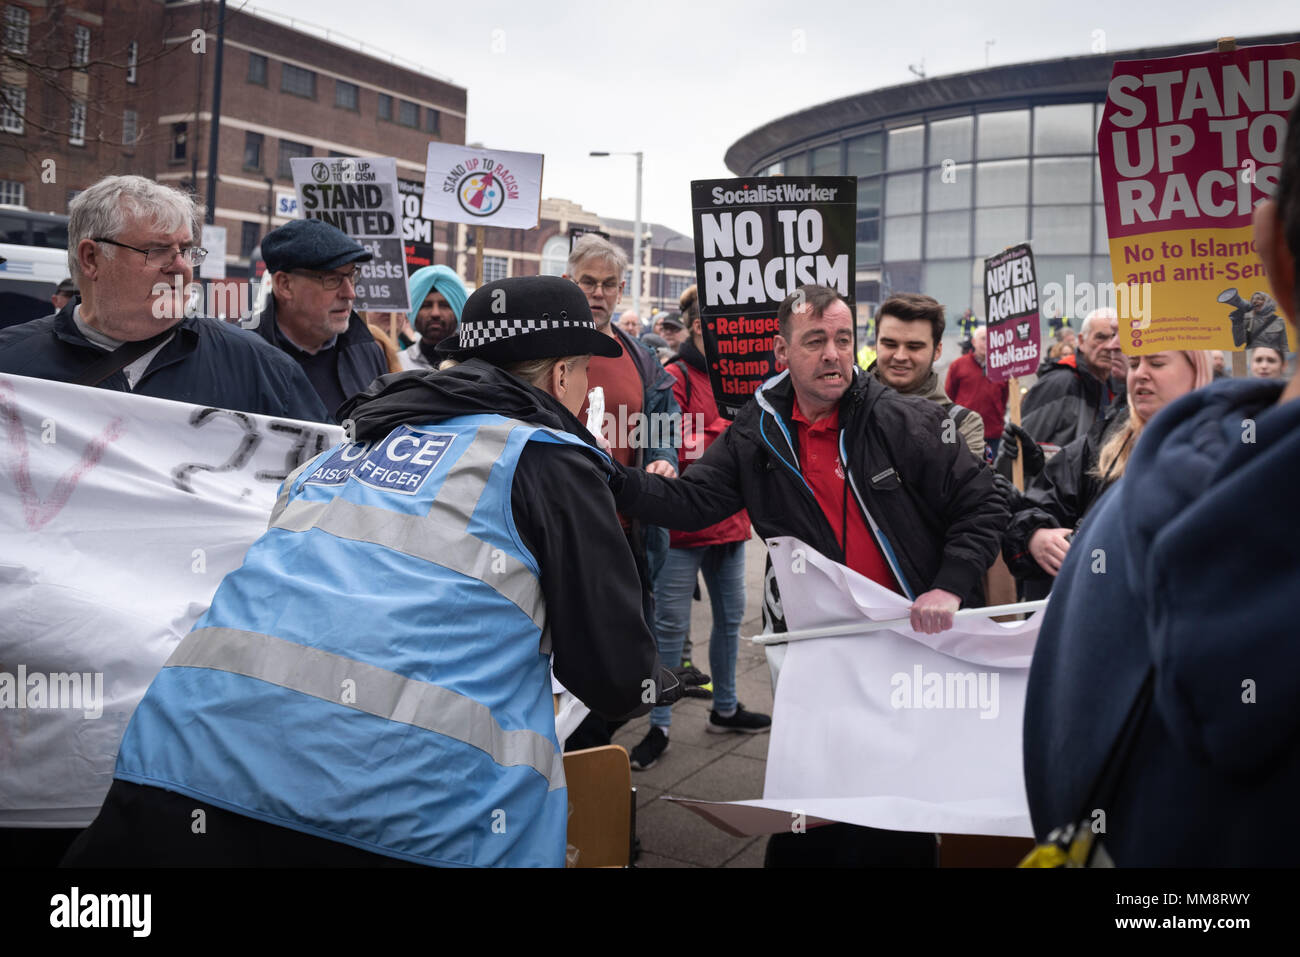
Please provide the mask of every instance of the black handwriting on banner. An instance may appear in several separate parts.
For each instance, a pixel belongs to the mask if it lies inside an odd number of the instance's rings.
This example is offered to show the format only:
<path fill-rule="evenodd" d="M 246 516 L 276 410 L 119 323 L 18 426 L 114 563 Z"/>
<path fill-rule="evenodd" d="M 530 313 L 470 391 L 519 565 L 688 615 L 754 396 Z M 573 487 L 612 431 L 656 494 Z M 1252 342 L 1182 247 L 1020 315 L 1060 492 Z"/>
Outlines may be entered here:
<path fill-rule="evenodd" d="M 192 494 L 196 493 L 191 483 L 194 473 L 204 471 L 215 473 L 237 471 L 245 467 L 266 437 L 253 417 L 245 413 L 209 407 L 194 410 L 189 419 L 190 427 L 201 428 L 220 417 L 228 417 L 240 427 L 238 443 L 224 462 L 218 465 L 202 463 L 186 463 L 176 466 L 171 473 L 175 487 Z M 272 421 L 266 428 L 272 435 L 290 437 L 291 445 L 285 455 L 283 470 L 259 470 L 254 473 L 254 481 L 280 483 L 296 468 L 331 445 L 329 433 L 324 427 L 314 427 L 296 422 Z"/>

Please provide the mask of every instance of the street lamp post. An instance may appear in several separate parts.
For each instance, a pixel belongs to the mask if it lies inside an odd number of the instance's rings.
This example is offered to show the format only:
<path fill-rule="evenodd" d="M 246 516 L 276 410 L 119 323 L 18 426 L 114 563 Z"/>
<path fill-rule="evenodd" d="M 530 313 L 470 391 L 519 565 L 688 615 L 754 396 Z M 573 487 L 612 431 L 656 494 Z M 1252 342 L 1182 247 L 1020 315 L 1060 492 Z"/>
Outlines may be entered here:
<path fill-rule="evenodd" d="M 642 205 L 642 183 L 643 151 L 625 152 L 591 151 L 590 157 L 604 157 L 616 155 L 631 155 L 636 157 L 636 198 L 633 251 L 633 298 L 632 309 L 641 318 L 640 304 L 641 294 L 641 261 L 642 225 L 641 221 Z"/>

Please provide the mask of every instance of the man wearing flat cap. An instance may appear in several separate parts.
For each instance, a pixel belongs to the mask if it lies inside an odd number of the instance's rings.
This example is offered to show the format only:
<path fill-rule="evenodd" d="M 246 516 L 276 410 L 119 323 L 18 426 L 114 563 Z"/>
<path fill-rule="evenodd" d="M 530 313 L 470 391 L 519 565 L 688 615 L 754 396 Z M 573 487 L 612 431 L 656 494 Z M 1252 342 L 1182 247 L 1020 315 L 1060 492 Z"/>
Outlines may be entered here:
<path fill-rule="evenodd" d="M 263 257 L 271 274 L 272 292 L 263 310 L 247 326 L 297 362 L 331 415 L 346 401 L 389 370 L 383 352 L 353 307 L 361 264 L 373 257 L 364 247 L 333 226 L 317 219 L 295 220 L 268 233 L 261 243 Z"/>

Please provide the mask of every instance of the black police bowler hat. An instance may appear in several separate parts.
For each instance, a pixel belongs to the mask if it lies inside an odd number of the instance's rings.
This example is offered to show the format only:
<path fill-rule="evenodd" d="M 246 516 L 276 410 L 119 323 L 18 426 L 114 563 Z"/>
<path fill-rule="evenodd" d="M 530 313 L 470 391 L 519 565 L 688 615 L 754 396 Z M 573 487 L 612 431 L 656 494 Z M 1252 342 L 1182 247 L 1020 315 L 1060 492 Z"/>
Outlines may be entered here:
<path fill-rule="evenodd" d="M 474 292 L 465 303 L 457 333 L 441 341 L 436 347 L 437 354 L 456 359 L 480 358 L 498 364 L 545 358 L 592 354 L 613 358 L 622 354 L 622 347 L 616 339 L 597 330 L 587 299 L 576 283 L 559 277 L 539 276 L 503 279 L 485 284 Z"/>
<path fill-rule="evenodd" d="M 328 271 L 350 263 L 370 261 L 373 257 L 363 246 L 329 223 L 314 218 L 292 221 L 268 233 L 261 242 L 262 256 L 270 273 L 300 269 Z"/>

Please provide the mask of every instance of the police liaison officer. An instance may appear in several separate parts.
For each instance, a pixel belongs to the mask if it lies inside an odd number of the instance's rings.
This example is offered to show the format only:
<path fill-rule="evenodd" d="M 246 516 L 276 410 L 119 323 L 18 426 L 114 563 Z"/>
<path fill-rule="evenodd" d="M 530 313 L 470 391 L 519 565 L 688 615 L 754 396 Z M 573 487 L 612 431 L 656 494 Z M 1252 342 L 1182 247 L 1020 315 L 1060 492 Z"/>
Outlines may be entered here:
<path fill-rule="evenodd" d="M 639 714 L 680 697 L 678 678 L 659 667 L 653 638 L 643 620 L 638 577 L 607 486 L 611 462 L 574 414 L 585 398 L 589 355 L 618 356 L 618 341 L 596 331 L 583 291 L 561 278 L 531 277 L 488 283 L 467 300 L 458 333 L 440 347 L 460 364 L 433 374 L 388 376 L 343 407 L 354 439 L 315 457 L 285 480 L 267 532 L 218 588 L 209 611 L 176 649 L 144 697 L 124 736 L 110 793 L 99 816 L 64 858 L 69 865 L 307 865 L 564 866 L 568 804 L 548 669 L 591 709 L 614 719 Z"/>

